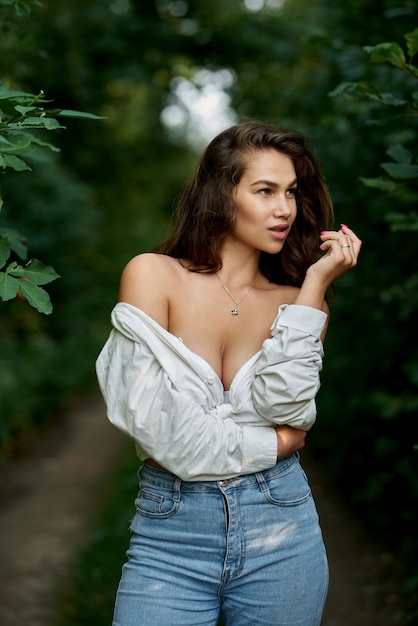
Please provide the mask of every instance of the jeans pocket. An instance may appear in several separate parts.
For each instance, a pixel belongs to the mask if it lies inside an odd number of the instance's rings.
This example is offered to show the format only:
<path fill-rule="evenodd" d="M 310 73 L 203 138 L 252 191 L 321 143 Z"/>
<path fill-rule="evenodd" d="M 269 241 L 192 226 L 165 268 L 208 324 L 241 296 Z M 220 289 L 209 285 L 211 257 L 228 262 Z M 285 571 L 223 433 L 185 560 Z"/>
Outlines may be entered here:
<path fill-rule="evenodd" d="M 262 490 L 267 501 L 272 504 L 279 506 L 288 507 L 300 505 L 312 497 L 311 490 L 304 471 L 297 460 L 285 471 L 263 481 Z"/>
<path fill-rule="evenodd" d="M 174 516 L 178 511 L 180 504 L 180 491 L 176 489 L 167 489 L 151 487 L 147 485 L 140 488 L 138 495 L 135 501 L 135 506 L 137 513 L 146 517 L 161 518 L 168 518 Z"/>

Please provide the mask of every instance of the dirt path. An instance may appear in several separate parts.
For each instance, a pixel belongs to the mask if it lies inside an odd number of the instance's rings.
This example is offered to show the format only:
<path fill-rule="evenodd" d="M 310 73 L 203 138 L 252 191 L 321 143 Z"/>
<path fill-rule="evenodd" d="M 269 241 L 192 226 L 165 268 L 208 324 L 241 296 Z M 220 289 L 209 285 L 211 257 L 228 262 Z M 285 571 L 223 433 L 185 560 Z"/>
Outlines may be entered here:
<path fill-rule="evenodd" d="M 47 626 L 55 610 L 54 591 L 66 577 L 70 563 L 76 550 L 88 536 L 89 525 L 94 515 L 100 492 L 100 485 L 127 444 L 127 439 L 106 421 L 101 399 L 89 398 L 62 418 L 57 428 L 48 434 L 28 457 L 14 463 L 0 478 L 0 626 Z"/>
<path fill-rule="evenodd" d="M 330 484 L 325 474 L 307 453 L 302 461 L 309 478 L 319 513 L 325 542 L 327 548 L 330 571 L 330 586 L 322 626 L 383 626 L 406 625 L 406 618 L 401 602 L 399 584 L 396 573 L 398 568 L 392 556 L 374 544 L 370 538 L 345 507 L 340 496 Z"/>
<path fill-rule="evenodd" d="M 29 456 L 12 464 L 0 477 L 0 626 L 48 626 L 55 611 L 54 591 L 66 577 L 71 560 L 78 547 L 86 540 L 100 492 L 100 486 L 129 442 L 106 421 L 102 400 L 95 397 L 87 400 L 67 414 L 56 429 L 40 442 Z M 323 626 L 389 626 L 404 623 L 396 587 L 387 575 L 391 567 L 390 557 L 378 551 L 364 535 L 356 523 L 350 518 L 336 495 L 308 455 L 304 453 L 304 464 L 310 479 L 316 498 L 330 560 L 331 578 L 330 590 Z"/>

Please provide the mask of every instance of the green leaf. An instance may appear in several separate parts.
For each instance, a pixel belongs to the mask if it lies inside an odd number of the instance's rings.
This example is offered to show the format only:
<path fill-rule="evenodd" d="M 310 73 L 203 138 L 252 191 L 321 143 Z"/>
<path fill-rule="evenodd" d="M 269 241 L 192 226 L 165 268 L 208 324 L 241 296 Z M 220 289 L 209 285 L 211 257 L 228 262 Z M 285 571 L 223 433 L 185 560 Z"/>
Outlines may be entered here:
<path fill-rule="evenodd" d="M 399 163 L 411 163 L 412 159 L 412 153 L 401 145 L 400 144 L 390 145 L 386 152 L 392 158 Z"/>
<path fill-rule="evenodd" d="M 0 134 L 0 150 L 5 151 L 8 147 L 12 146 L 13 148 L 13 143 L 6 138 L 5 136 Z"/>
<path fill-rule="evenodd" d="M 418 214 L 415 210 L 407 214 L 401 213 L 387 213 L 386 216 L 395 222 L 403 223 L 407 221 L 410 222 L 414 222 L 418 223 Z"/>
<path fill-rule="evenodd" d="M 389 106 L 402 106 L 407 104 L 407 100 L 399 98 L 391 93 L 382 93 L 372 84 L 365 82 L 343 82 L 327 95 L 331 97 L 336 97 L 344 93 L 361 98 L 376 101 Z"/>
<path fill-rule="evenodd" d="M 102 119 L 106 119 L 102 116 L 100 116 L 90 113 L 73 110 L 59 109 L 55 112 L 54 110 L 52 113 L 57 116 L 62 117 L 79 118 L 99 120 Z"/>
<path fill-rule="evenodd" d="M 415 30 L 411 32 L 406 34 L 405 37 L 407 44 L 407 48 L 410 59 L 412 59 L 414 56 L 418 51 L 418 28 L 415 29 Z"/>
<path fill-rule="evenodd" d="M 386 43 L 381 43 L 375 46 L 367 46 L 363 49 L 370 54 L 370 61 L 373 63 L 377 63 L 388 62 L 395 66 L 403 69 L 407 63 L 403 49 L 396 43 L 392 42 L 384 42 Z"/>
<path fill-rule="evenodd" d="M 35 106 L 28 106 L 16 105 L 15 108 L 15 110 L 19 113 L 24 116 L 28 114 L 30 112 L 32 112 L 36 110 L 39 110 L 39 108 Z"/>
<path fill-rule="evenodd" d="M 406 105 L 408 101 L 406 99 L 397 97 L 391 93 L 381 93 L 370 99 L 374 99 L 384 104 L 390 106 L 402 106 Z"/>
<path fill-rule="evenodd" d="M 4 99 L 7 100 L 21 98 L 26 98 L 32 100 L 37 97 L 33 94 L 21 91 L 15 90 L 9 90 L 6 85 L 2 82 L 0 82 L 0 100 Z"/>
<path fill-rule="evenodd" d="M 20 158 L 13 155 L 8 154 L 4 154 L 3 157 L 4 164 L 3 167 L 10 167 L 16 171 L 31 171 L 31 168 Z"/>
<path fill-rule="evenodd" d="M 10 274 L 16 277 L 24 277 L 36 285 L 42 285 L 50 283 L 60 277 L 51 266 L 46 266 L 40 261 L 36 259 L 32 259 L 24 268 L 16 264 L 8 270 Z"/>
<path fill-rule="evenodd" d="M 2 268 L 5 264 L 10 255 L 11 249 L 10 244 L 7 238 L 3 236 L 0 236 L 0 268 Z"/>
<path fill-rule="evenodd" d="M 27 4 L 23 2 L 16 2 L 15 8 L 16 14 L 19 17 L 25 17 L 25 18 L 29 16 L 31 12 L 30 6 Z"/>
<path fill-rule="evenodd" d="M 379 91 L 371 84 L 366 82 L 342 82 L 332 91 L 327 94 L 331 97 L 335 97 L 345 93 L 356 95 L 379 95 Z"/>
<path fill-rule="evenodd" d="M 15 153 L 25 153 L 34 149 L 31 146 L 32 140 L 32 136 L 28 133 L 15 133 L 9 134 L 8 139 L 2 137 L 3 141 L 0 140 L 0 151 L 3 153 L 11 152 Z"/>
<path fill-rule="evenodd" d="M 20 281 L 6 273 L 0 271 L 0 297 L 3 301 L 7 301 L 13 299 L 16 295 L 19 288 Z"/>
<path fill-rule="evenodd" d="M 391 231 L 396 232 L 418 232 L 418 215 L 416 212 L 412 212 L 406 215 L 397 213 L 388 212 L 384 217 L 385 221 L 389 222 L 390 224 Z"/>
<path fill-rule="evenodd" d="M 416 78 L 418 78 L 418 67 L 414 65 L 410 64 L 406 64 L 405 68 L 410 74 Z"/>
<path fill-rule="evenodd" d="M 407 163 L 382 163 L 381 166 L 390 176 L 396 179 L 403 180 L 418 178 L 418 165 L 415 165 Z"/>
<path fill-rule="evenodd" d="M 52 311 L 52 306 L 49 295 L 45 290 L 29 281 L 21 280 L 16 282 L 20 283 L 19 284 L 19 289 L 21 293 L 27 300 L 30 305 L 35 308 L 40 312 L 46 314 L 50 314 Z"/>
<path fill-rule="evenodd" d="M 380 178 L 365 178 L 361 177 L 360 180 L 365 186 L 369 187 L 376 188 L 382 191 L 388 192 L 392 191 L 396 189 L 396 184 L 392 181 L 386 179 Z"/>
<path fill-rule="evenodd" d="M 28 134 L 31 138 L 32 143 L 38 146 L 47 148 L 48 149 L 54 152 L 60 152 L 60 148 L 57 147 L 50 143 L 33 136 Z"/>
<path fill-rule="evenodd" d="M 21 266 L 14 262 L 7 267 L 6 272 L 0 272 L 0 297 L 4 300 L 9 300 L 16 296 L 18 290 L 31 306 L 32 306 L 42 313 L 48 314 L 52 312 L 52 305 L 48 293 L 38 285 L 46 284 L 60 277 L 51 266 L 46 266 L 38 260 L 33 259 L 24 267 Z"/>
<path fill-rule="evenodd" d="M 13 229 L 9 228 L 2 227 L 0 230 L 0 237 L 4 237 L 8 240 L 11 250 L 17 254 L 21 259 L 26 259 L 27 253 L 27 248 L 25 244 L 26 238 L 17 231 Z"/>
<path fill-rule="evenodd" d="M 24 128 L 45 128 L 48 130 L 65 129 L 65 127 L 63 126 L 54 118 L 44 116 L 42 117 L 30 117 L 26 118 L 17 124 L 17 127 Z"/>

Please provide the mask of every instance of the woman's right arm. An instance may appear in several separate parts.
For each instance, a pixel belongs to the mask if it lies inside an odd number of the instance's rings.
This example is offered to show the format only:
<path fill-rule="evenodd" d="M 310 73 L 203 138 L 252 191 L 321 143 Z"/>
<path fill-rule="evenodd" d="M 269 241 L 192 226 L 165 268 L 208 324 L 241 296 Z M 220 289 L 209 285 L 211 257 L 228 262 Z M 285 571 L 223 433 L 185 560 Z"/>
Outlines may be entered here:
<path fill-rule="evenodd" d="M 219 405 L 208 411 L 186 393 L 176 388 L 159 361 L 148 347 L 129 338 L 114 329 L 98 358 L 96 366 L 99 383 L 106 403 L 109 420 L 136 441 L 147 456 L 158 462 L 161 466 L 185 480 L 216 480 L 267 469 L 276 463 L 277 453 L 277 436 L 273 427 L 267 425 L 258 427 L 238 424 L 232 419 L 230 404 Z"/>

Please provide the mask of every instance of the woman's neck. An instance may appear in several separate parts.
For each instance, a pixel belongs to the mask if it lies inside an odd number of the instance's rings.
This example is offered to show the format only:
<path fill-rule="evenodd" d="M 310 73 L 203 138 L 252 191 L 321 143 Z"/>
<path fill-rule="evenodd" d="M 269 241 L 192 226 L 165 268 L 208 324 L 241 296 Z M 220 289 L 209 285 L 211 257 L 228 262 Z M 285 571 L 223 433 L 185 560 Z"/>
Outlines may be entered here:
<path fill-rule="evenodd" d="M 222 267 L 218 273 L 223 282 L 229 286 L 238 288 L 252 285 L 256 279 L 259 273 L 259 266 L 260 252 L 257 250 L 239 249 L 235 246 L 226 243 L 221 251 Z"/>

